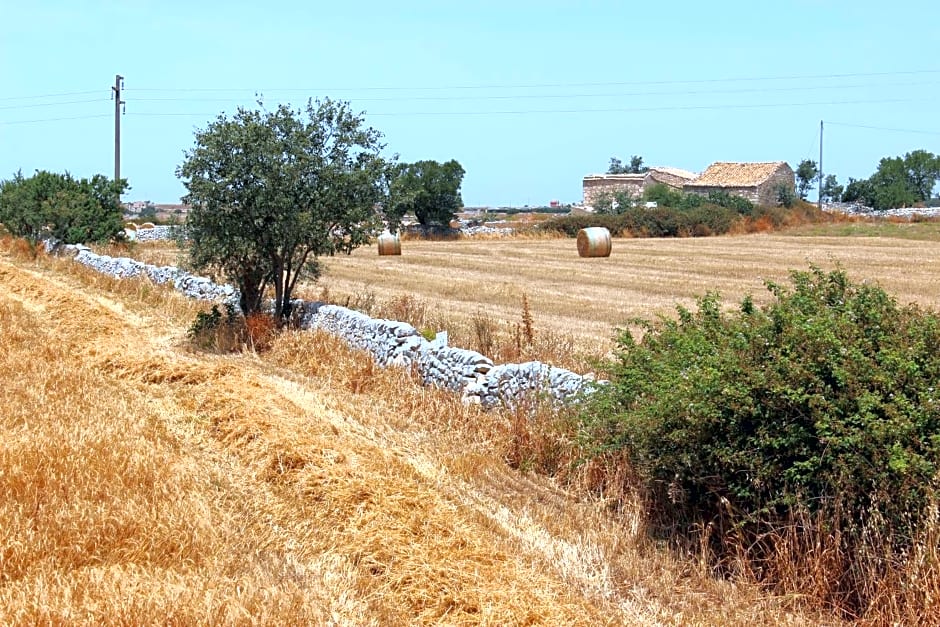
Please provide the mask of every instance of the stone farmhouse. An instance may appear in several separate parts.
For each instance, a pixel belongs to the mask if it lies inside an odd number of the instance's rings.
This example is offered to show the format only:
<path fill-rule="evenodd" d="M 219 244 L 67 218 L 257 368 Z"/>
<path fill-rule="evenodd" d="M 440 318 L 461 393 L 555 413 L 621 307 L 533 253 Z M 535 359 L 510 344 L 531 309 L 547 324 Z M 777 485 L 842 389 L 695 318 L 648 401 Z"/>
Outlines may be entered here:
<path fill-rule="evenodd" d="M 746 163 L 718 162 L 712 164 L 698 177 L 684 186 L 684 192 L 706 195 L 714 191 L 722 191 L 745 198 L 758 205 L 772 206 L 777 204 L 779 187 L 787 187 L 792 191 L 795 186 L 795 173 L 785 161 Z"/>
<path fill-rule="evenodd" d="M 640 197 L 645 190 L 654 185 L 661 183 L 677 190 L 682 190 L 684 186 L 696 178 L 697 174 L 685 170 L 669 167 L 651 167 L 647 172 L 632 174 L 593 174 L 583 177 L 583 204 L 592 207 L 600 196 L 623 192 L 635 198 Z"/>
<path fill-rule="evenodd" d="M 783 185 L 792 191 L 795 187 L 795 175 L 792 169 L 785 161 L 744 163 L 726 162 L 714 162 L 700 175 L 681 169 L 669 167 L 652 167 L 647 172 L 634 174 L 593 174 L 583 177 L 583 204 L 592 207 L 601 196 L 624 192 L 637 199 L 650 187 L 656 184 L 664 184 L 675 190 L 706 195 L 713 191 L 722 191 L 746 198 L 756 204 L 770 206 L 777 204 L 778 190 Z"/>

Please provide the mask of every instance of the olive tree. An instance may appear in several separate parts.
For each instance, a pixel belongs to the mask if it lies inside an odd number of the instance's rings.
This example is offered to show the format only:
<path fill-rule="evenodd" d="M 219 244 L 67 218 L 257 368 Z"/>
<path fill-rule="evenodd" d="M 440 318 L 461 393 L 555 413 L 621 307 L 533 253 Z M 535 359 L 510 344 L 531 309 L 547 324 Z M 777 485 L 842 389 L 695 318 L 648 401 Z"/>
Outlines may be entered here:
<path fill-rule="evenodd" d="M 231 118 L 222 115 L 195 134 L 195 144 L 176 171 L 189 193 L 182 200 L 191 205 L 186 224 L 191 262 L 197 269 L 221 271 L 239 287 L 241 309 L 246 315 L 261 309 L 266 288 L 274 287 L 274 313 L 283 320 L 290 315 L 292 293 L 300 277 L 318 277 L 320 257 L 350 252 L 373 237 L 379 223 L 376 207 L 384 200 L 388 167 L 380 155 L 382 133 L 365 126 L 362 116 L 351 111 L 347 103 L 327 99 L 309 102 L 300 110 L 282 104 L 275 110 L 239 108 Z"/>

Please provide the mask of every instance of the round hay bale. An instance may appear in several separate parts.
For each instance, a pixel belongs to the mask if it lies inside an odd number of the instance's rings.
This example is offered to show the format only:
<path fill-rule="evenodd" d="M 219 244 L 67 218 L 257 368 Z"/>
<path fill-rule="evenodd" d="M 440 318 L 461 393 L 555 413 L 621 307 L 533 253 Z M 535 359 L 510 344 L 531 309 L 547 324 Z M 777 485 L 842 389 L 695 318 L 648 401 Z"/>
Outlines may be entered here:
<path fill-rule="evenodd" d="M 580 230 L 577 235 L 577 248 L 580 257 L 609 257 L 611 253 L 611 236 L 609 230 L 604 227 L 589 227 Z"/>
<path fill-rule="evenodd" d="M 378 238 L 378 254 L 381 256 L 396 255 L 401 255 L 401 243 L 399 235 L 386 232 L 381 234 Z"/>
<path fill-rule="evenodd" d="M 129 223 L 125 223 L 124 228 L 126 230 L 131 230 L 135 231 L 137 230 L 137 226 L 136 224 L 132 222 L 127 222 Z"/>
<path fill-rule="evenodd" d="M 154 229 L 155 225 L 151 222 L 146 222 L 141 224 L 137 227 L 138 229 L 139 230 L 150 229 Z"/>

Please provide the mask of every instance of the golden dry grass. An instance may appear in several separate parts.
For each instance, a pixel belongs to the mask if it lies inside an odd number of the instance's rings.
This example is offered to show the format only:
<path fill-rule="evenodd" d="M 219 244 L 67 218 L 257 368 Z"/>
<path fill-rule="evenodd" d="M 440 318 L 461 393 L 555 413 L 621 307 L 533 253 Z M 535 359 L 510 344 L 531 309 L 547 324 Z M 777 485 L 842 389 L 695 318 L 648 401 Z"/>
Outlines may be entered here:
<path fill-rule="evenodd" d="M 376 369 L 367 358 L 324 335 L 297 332 L 279 337 L 263 357 L 249 353 L 223 357 L 190 352 L 181 343 L 195 306 L 143 281 L 114 282 L 67 261 L 14 259 L 0 252 L 0 371 L 5 375 L 0 394 L 0 531 L 0 623 L 249 624 L 485 624 L 494 625 L 703 624 L 813 624 L 819 619 L 795 613 L 793 600 L 762 597 L 757 589 L 714 579 L 696 563 L 679 560 L 642 537 L 642 514 L 630 505 L 614 516 L 603 501 L 583 500 L 548 479 L 509 468 L 505 460 L 518 461 L 520 431 L 511 417 L 463 406 L 451 394 L 419 387 L 406 371 Z"/>
<path fill-rule="evenodd" d="M 452 325 L 452 337 L 473 341 L 472 318 L 480 312 L 507 327 L 519 320 L 523 293 L 528 297 L 537 331 L 571 339 L 573 352 L 604 355 L 613 345 L 614 327 L 630 327 L 631 319 L 673 315 L 676 303 L 693 308 L 696 298 L 717 291 L 728 306 L 735 306 L 748 293 L 759 303 L 769 297 L 763 281 L 786 282 L 790 270 L 805 270 L 810 263 L 829 269 L 840 263 L 853 280 L 874 280 L 904 303 L 913 301 L 932 308 L 940 307 L 940 238 L 917 240 L 888 237 L 789 236 L 781 233 L 680 239 L 615 239 L 611 258 L 579 259 L 573 239 L 502 239 L 441 242 L 405 241 L 401 258 L 378 257 L 373 246 L 357 249 L 351 256 L 327 260 L 327 273 L 307 293 L 313 298 L 325 287 L 333 301 L 354 303 L 371 300 L 376 308 L 404 294 L 431 304 L 441 322 Z"/>

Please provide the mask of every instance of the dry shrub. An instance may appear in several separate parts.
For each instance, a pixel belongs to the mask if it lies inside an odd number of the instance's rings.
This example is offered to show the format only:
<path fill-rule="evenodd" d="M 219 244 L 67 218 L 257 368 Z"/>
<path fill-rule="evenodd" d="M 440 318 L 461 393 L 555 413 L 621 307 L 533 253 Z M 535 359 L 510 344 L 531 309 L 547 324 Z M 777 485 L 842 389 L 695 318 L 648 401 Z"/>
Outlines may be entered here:
<path fill-rule="evenodd" d="M 378 308 L 377 315 L 384 318 L 408 323 L 419 329 L 427 326 L 428 316 L 428 305 L 427 301 L 409 294 L 400 294 Z"/>
<path fill-rule="evenodd" d="M 266 313 L 260 313 L 256 312 L 246 316 L 244 321 L 246 337 L 250 348 L 256 352 L 263 352 L 269 349 L 278 330 L 278 325 L 276 320 L 273 315 Z"/>
<path fill-rule="evenodd" d="M 17 238 L 7 235 L 0 240 L 0 246 L 17 259 L 33 261 L 40 257 L 46 257 L 45 249 L 42 243 L 35 243 L 23 238 Z"/>

